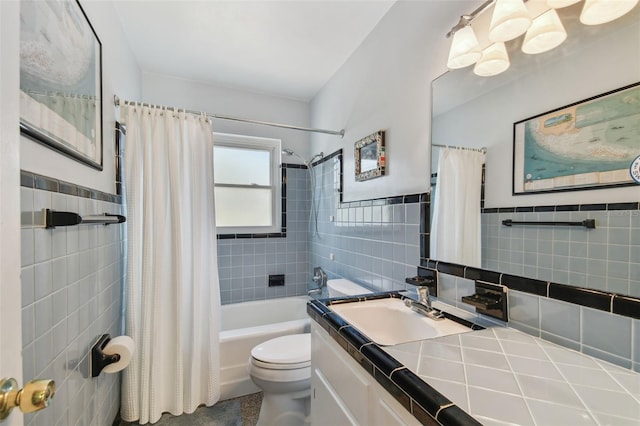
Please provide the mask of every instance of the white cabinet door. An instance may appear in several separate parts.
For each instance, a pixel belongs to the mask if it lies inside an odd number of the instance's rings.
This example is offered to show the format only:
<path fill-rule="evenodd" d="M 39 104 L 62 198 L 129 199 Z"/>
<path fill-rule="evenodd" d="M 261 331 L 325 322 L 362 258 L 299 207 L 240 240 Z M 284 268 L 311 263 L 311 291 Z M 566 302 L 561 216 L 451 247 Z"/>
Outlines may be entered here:
<path fill-rule="evenodd" d="M 375 416 L 377 425 L 396 426 L 405 425 L 405 423 L 400 417 L 383 399 L 378 399 L 376 406 L 376 414 Z"/>
<path fill-rule="evenodd" d="M 397 426 L 420 425 L 420 422 L 392 397 L 379 391 L 377 400 L 373 403 L 371 417 L 374 421 L 371 425 L 384 426 Z"/>
<path fill-rule="evenodd" d="M 358 425 L 358 424 L 333 388 L 322 374 L 321 370 L 313 369 L 312 378 L 311 426 L 343 426 Z"/>
<path fill-rule="evenodd" d="M 373 379 L 364 372 L 334 340 L 318 327 L 312 330 L 312 367 L 321 371 L 323 376 L 331 385 L 339 398 L 349 409 L 356 421 L 364 425 L 369 425 L 369 409 L 370 386 Z"/>
<path fill-rule="evenodd" d="M 417 419 L 408 411 L 372 377 L 321 327 L 312 321 L 312 389 L 311 412 L 312 426 L 356 425 L 381 426 L 420 425 Z"/>

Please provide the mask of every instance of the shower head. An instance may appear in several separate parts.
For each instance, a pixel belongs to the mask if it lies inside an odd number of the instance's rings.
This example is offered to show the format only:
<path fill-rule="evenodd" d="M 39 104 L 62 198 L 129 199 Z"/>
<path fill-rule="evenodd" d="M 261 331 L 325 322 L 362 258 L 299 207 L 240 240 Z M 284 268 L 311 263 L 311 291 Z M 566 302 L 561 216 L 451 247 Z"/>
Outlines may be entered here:
<path fill-rule="evenodd" d="M 324 157 L 324 153 L 322 152 L 320 152 L 312 157 L 309 161 L 309 163 L 313 163 L 316 159 L 320 160 L 321 159 Z"/>
<path fill-rule="evenodd" d="M 317 159 L 321 159 L 324 157 L 324 153 L 322 152 L 313 156 L 310 160 L 306 161 L 299 155 L 294 151 L 291 149 L 286 148 L 281 150 L 282 154 L 289 156 L 294 156 L 301 160 L 303 163 L 309 167 L 310 164 Z"/>

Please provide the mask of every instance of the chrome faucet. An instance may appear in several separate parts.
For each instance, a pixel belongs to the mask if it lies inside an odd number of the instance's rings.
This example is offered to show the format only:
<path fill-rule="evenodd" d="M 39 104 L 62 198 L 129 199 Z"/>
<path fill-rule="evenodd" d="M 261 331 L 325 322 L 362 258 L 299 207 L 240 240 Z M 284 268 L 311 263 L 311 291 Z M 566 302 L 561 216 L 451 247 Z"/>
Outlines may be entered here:
<path fill-rule="evenodd" d="M 418 302 L 426 306 L 428 310 L 430 310 L 434 309 L 432 307 L 429 290 L 429 287 L 425 286 L 418 286 L 417 289 L 418 294 L 419 298 Z"/>
<path fill-rule="evenodd" d="M 438 311 L 432 307 L 431 301 L 429 293 L 429 287 L 425 286 L 417 286 L 418 298 L 418 302 L 412 299 L 407 297 L 404 298 L 404 302 L 406 306 L 417 312 L 426 316 L 434 320 L 441 320 L 445 318 L 443 312 Z"/>
<path fill-rule="evenodd" d="M 322 294 L 323 287 L 326 287 L 327 281 L 327 276 L 325 272 L 319 267 L 314 267 L 314 275 L 312 276 L 312 280 L 316 287 L 308 290 L 308 295 L 311 296 L 315 295 Z"/>

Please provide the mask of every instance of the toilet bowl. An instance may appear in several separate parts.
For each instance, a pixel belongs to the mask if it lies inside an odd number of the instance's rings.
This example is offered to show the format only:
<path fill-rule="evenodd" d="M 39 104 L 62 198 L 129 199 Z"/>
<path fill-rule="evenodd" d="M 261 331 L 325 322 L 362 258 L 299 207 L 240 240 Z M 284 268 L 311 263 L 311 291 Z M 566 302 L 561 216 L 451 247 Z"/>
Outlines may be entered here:
<path fill-rule="evenodd" d="M 297 426 L 309 424 L 310 403 L 311 355 L 311 346 L 310 333 L 280 336 L 255 346 L 252 350 L 248 367 L 251 380 L 263 391 L 263 398 L 257 426 Z"/>

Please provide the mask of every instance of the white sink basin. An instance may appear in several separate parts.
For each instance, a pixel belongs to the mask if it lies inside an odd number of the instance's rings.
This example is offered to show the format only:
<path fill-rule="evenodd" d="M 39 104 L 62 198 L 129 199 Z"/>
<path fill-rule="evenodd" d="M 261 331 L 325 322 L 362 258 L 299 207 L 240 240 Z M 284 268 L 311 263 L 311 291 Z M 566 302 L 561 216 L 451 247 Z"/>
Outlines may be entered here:
<path fill-rule="evenodd" d="M 402 300 L 395 298 L 385 298 L 365 301 L 330 305 L 330 309 L 335 312 L 374 342 L 383 346 L 393 345 L 461 333 L 469 332 L 471 329 L 450 319 L 434 320 L 416 312 L 406 306 Z"/>

